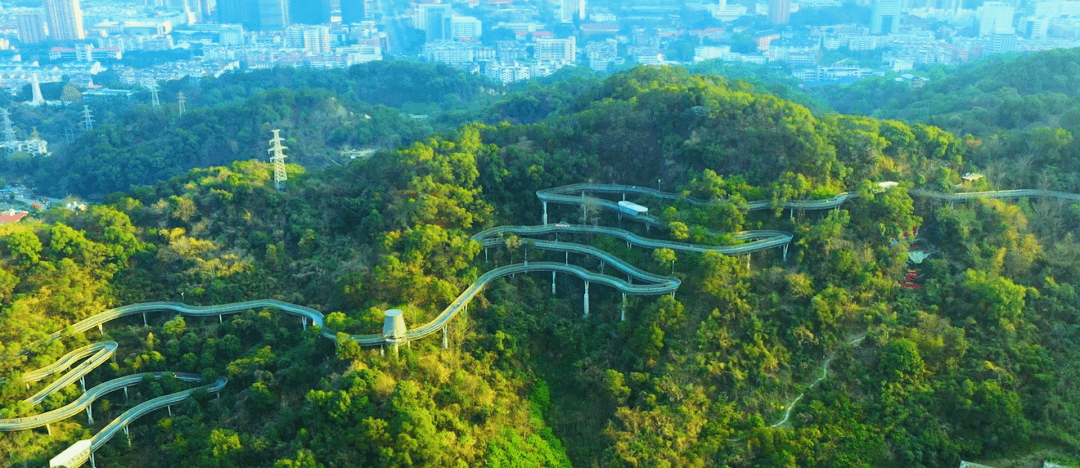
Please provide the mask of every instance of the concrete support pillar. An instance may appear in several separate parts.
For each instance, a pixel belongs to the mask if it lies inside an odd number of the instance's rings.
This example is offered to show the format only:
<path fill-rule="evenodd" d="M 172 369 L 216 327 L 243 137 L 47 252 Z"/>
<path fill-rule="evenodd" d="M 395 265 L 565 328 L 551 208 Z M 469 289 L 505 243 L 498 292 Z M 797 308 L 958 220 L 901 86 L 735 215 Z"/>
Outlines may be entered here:
<path fill-rule="evenodd" d="M 600 273 L 602 274 L 604 273 L 605 263 L 603 260 L 601 260 L 600 265 Z"/>
<path fill-rule="evenodd" d="M 131 445 L 131 439 L 129 431 L 129 427 L 125 425 L 123 428 L 125 435 L 127 439 L 127 443 L 130 448 Z"/>
<path fill-rule="evenodd" d="M 585 288 L 584 289 L 584 317 L 588 317 L 589 313 L 589 282 L 585 280 L 584 284 Z"/>
<path fill-rule="evenodd" d="M 405 340 L 405 335 L 407 330 L 402 313 L 404 312 L 399 309 L 391 309 L 384 312 L 384 320 L 383 335 L 385 341 L 392 344 L 395 357 L 398 355 L 399 343 Z"/>
<path fill-rule="evenodd" d="M 91 450 L 90 456 L 91 468 L 96 468 L 96 463 L 94 454 Z"/>
<path fill-rule="evenodd" d="M 485 262 L 489 261 L 488 260 L 488 250 L 486 246 L 484 249 Z"/>
<path fill-rule="evenodd" d="M 556 272 L 552 270 L 552 281 L 551 292 L 553 296 L 556 294 Z"/>
<path fill-rule="evenodd" d="M 128 394 L 128 387 L 125 387 L 123 388 L 125 396 L 125 400 L 127 400 L 129 395 Z"/>
<path fill-rule="evenodd" d="M 148 324 L 145 312 L 143 312 L 142 315 L 143 320 L 144 324 L 144 327 L 148 327 Z"/>
<path fill-rule="evenodd" d="M 790 207 L 792 208 L 789 208 L 789 218 L 791 222 L 794 222 L 794 207 Z"/>
<path fill-rule="evenodd" d="M 788 254 L 789 244 L 785 244 L 782 249 L 782 252 L 783 260 L 786 264 L 786 259 Z"/>
<path fill-rule="evenodd" d="M 223 322 L 223 315 L 221 314 L 218 315 L 219 319 L 219 324 L 222 324 Z"/>
<path fill-rule="evenodd" d="M 307 324 L 306 317 L 301 317 L 301 319 L 303 330 L 305 330 L 306 332 Z"/>
<path fill-rule="evenodd" d="M 547 226 L 548 222 L 548 209 L 547 211 L 548 206 L 546 201 L 544 201 L 543 203 L 542 201 L 543 209 L 542 224 Z"/>
<path fill-rule="evenodd" d="M 749 270 L 751 266 L 751 254 L 748 253 L 747 256 L 747 269 Z"/>
<path fill-rule="evenodd" d="M 100 322 L 98 325 L 99 333 L 103 334 L 103 326 Z"/>
<path fill-rule="evenodd" d="M 88 423 L 92 425 L 94 423 L 92 415 L 92 404 L 86 407 L 88 418 Z"/>
<path fill-rule="evenodd" d="M 564 264 L 567 264 L 568 266 L 568 251 L 564 252 Z"/>
<path fill-rule="evenodd" d="M 442 346 L 445 350 L 446 349 L 448 348 L 448 331 L 446 326 L 442 326 Z"/>
<path fill-rule="evenodd" d="M 51 436 L 51 425 L 47 423 L 46 426 L 48 435 Z"/>
<path fill-rule="evenodd" d="M 626 293 L 622 293 L 622 300 L 620 306 L 621 317 L 620 318 L 621 322 L 626 320 L 626 308 L 627 302 Z"/>
<path fill-rule="evenodd" d="M 86 391 L 85 384 L 85 377 L 80 377 L 80 386 L 83 393 L 87 392 Z"/>

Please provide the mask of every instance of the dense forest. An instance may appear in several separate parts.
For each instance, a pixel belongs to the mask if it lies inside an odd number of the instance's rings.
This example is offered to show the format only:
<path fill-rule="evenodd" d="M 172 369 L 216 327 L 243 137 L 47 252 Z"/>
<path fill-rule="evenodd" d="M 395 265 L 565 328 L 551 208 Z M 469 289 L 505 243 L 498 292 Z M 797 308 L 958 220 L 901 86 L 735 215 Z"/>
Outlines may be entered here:
<path fill-rule="evenodd" d="M 393 81 L 333 72 L 326 87 L 267 89 L 175 116 L 143 108 L 80 138 L 95 142 L 66 160 L 88 175 L 68 176 L 67 187 L 105 198 L 84 212 L 54 208 L 0 229 L 0 419 L 62 407 L 81 393 L 75 384 L 33 406 L 21 401 L 43 384 L 24 385 L 23 376 L 80 346 L 105 339 L 119 343 L 116 359 L 89 375 L 92 383 L 147 370 L 230 378 L 219 400 L 204 394 L 141 418 L 131 429 L 129 445 L 119 437 L 96 452 L 100 466 L 300 466 L 945 467 L 970 459 L 1001 467 L 1035 457 L 1080 464 L 1080 361 L 1077 299 L 1080 211 L 1054 200 L 942 202 L 907 189 L 947 192 L 1000 189 L 998 178 L 962 183 L 961 174 L 986 170 L 1007 154 L 985 151 L 994 135 L 957 133 L 930 125 L 822 112 L 774 95 L 771 87 L 669 67 L 642 67 L 601 79 L 580 75 L 506 91 L 485 107 L 492 115 L 433 135 L 387 115 L 384 128 L 367 128 L 355 115 L 394 107 Z M 493 283 L 450 328 L 447 349 L 434 338 L 412 342 L 397 355 L 359 347 L 346 333 L 378 333 L 385 309 L 401 308 L 409 325 L 427 322 L 484 272 L 498 266 L 546 258 L 599 270 L 597 259 L 547 254 L 514 237 L 487 253 L 469 236 L 492 226 L 539 224 L 538 190 L 586 181 L 654 187 L 714 203 L 638 197 L 668 228 L 651 230 L 610 213 L 551 206 L 552 222 L 619 226 L 643 236 L 709 245 L 739 242 L 727 233 L 766 228 L 795 234 L 786 259 L 776 250 L 745 257 L 640 249 L 598 234 L 559 238 L 605 250 L 640 268 L 682 280 L 675 296 L 630 297 L 621 322 L 619 293 L 594 285 L 591 315 L 582 318 L 582 281 L 560 275 L 554 295 L 547 274 L 522 274 Z M 37 467 L 136 403 L 186 387 L 168 378 L 146 381 L 125 398 L 119 391 L 94 404 L 95 424 L 80 415 L 44 429 L 7 433 L 0 440 L 0 464 Z M 174 316 L 131 317 L 51 342 L 45 336 L 111 306 L 161 300 L 211 305 L 257 298 L 275 298 L 321 310 L 336 342 L 273 310 L 254 310 L 220 320 Z M 275 189 L 262 141 L 278 126 L 289 129 L 289 178 L 283 191 Z M 326 164 L 314 159 L 328 147 L 386 137 L 384 131 L 403 136 L 375 156 Z M 834 211 L 783 210 L 785 201 L 828 198 L 844 192 L 858 194 Z M 350 91 L 363 80 L 385 86 L 385 103 L 362 100 Z M 1074 176 L 1065 153 L 1054 166 L 1063 180 Z M 909 263 L 910 248 L 930 254 L 921 264 Z M 771 209 L 750 211 L 747 202 L 768 200 Z M 911 269 L 919 288 L 901 286 Z M 232 88 L 227 80 L 205 92 Z"/>

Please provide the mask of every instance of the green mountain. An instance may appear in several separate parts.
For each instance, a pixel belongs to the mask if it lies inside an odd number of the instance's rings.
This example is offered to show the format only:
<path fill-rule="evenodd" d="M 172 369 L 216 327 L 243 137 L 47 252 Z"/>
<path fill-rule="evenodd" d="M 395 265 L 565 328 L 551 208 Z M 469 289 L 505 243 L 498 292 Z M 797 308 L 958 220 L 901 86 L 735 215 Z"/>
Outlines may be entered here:
<path fill-rule="evenodd" d="M 1077 244 L 1070 234 L 1080 219 L 1057 198 L 948 200 L 948 192 L 993 188 L 985 179 L 957 189 L 980 145 L 935 127 L 855 116 L 819 115 L 741 82 L 669 68 L 645 67 L 614 75 L 579 95 L 549 100 L 558 111 L 522 124 L 472 124 L 367 158 L 313 170 L 290 164 L 285 191 L 274 190 L 272 166 L 254 160 L 195 170 L 111 196 L 83 213 L 57 208 L 0 229 L 0 420 L 45 412 L 67 405 L 81 393 L 75 383 L 34 405 L 22 402 L 45 383 L 24 384 L 24 376 L 81 346 L 106 339 L 117 342 L 117 359 L 88 374 L 87 386 L 139 372 L 182 372 L 229 380 L 218 399 L 202 393 L 132 424 L 130 447 L 119 436 L 98 450 L 96 463 L 129 466 L 624 466 L 628 467 L 955 466 L 962 459 L 992 463 L 1041 454 L 1072 464 L 1080 451 L 1080 394 L 1070 383 L 1078 377 Z M 621 277 L 608 255 L 679 285 L 674 295 L 624 297 L 597 279 L 590 286 L 571 274 L 521 273 L 491 282 L 447 327 L 448 348 L 434 336 L 393 351 L 363 348 L 346 334 L 380 334 L 385 309 L 400 308 L 409 327 L 429 322 L 486 272 L 510 265 L 545 262 Z M 656 222 L 651 228 L 603 207 L 622 199 L 594 188 L 569 206 L 548 204 L 550 223 L 607 226 L 677 247 L 755 246 L 738 231 L 761 230 L 794 236 L 788 250 L 770 249 L 745 255 L 648 249 L 589 227 L 552 234 L 507 236 L 486 248 L 470 236 L 498 225 L 539 225 L 542 207 L 536 191 L 582 182 L 637 186 L 626 199 L 648 207 Z M 39 466 L 139 402 L 192 387 L 168 376 L 111 394 L 93 405 L 94 424 L 81 414 L 36 430 L 13 432 L 0 439 L 0 463 Z M 326 315 L 323 331 L 269 308 L 222 317 L 133 316 L 49 342 L 46 335 L 110 307 L 156 300 L 212 305 L 266 298 L 308 306 Z M 237 121 L 252 140 L 270 138 L 256 123 L 288 95 L 277 90 L 258 97 L 270 110 Z M 313 147 L 319 129 L 303 114 L 293 119 L 297 150 Z M 584 256 L 543 249 L 554 242 L 581 244 Z M 325 104 L 332 93 L 297 92 L 294 98 Z M 911 248 L 929 255 L 922 263 L 909 263 Z"/>

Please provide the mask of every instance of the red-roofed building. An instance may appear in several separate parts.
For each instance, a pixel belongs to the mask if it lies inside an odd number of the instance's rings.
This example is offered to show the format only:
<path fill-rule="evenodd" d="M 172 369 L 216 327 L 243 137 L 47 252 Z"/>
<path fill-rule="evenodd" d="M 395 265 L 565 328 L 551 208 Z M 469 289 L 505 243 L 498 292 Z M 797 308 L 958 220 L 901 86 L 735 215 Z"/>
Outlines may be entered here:
<path fill-rule="evenodd" d="M 28 215 L 29 213 L 24 211 L 18 212 L 14 212 L 10 211 L 6 213 L 0 214 L 0 224 L 15 222 L 19 221 Z"/>

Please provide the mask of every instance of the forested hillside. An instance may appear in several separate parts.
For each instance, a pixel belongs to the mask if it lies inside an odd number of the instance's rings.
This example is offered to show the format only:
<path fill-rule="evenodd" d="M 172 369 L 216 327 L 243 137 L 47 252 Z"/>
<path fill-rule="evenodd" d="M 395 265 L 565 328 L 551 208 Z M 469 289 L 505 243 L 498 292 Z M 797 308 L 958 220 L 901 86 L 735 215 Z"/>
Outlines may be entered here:
<path fill-rule="evenodd" d="M 197 167 L 208 167 L 265 156 L 267 128 L 281 128 L 293 151 L 291 157 L 306 167 L 317 168 L 344 162 L 354 150 L 390 149 L 419 140 L 436 131 L 447 131 L 489 113 L 484 110 L 499 98 L 500 87 L 484 78 L 456 71 L 446 65 L 409 62 L 374 62 L 342 70 L 321 70 L 284 68 L 226 73 L 219 78 L 185 79 L 163 83 L 160 90 L 161 107 L 151 107 L 150 91 L 137 86 L 133 98 L 82 98 L 76 86 L 67 82 L 43 87 L 50 101 L 60 101 L 60 87 L 69 88 L 74 97 L 60 105 L 11 107 L 16 138 L 28 139 L 35 130 L 51 145 L 52 157 L 35 157 L 19 152 L 0 165 L 0 176 L 34 185 L 41 192 L 56 196 L 71 194 L 97 200 L 112 192 L 127 190 L 133 185 L 158 182 Z M 89 106 L 95 125 L 91 131 L 84 128 L 83 104 Z M 183 93 L 185 104 L 183 116 L 177 102 Z M 30 100 L 28 87 L 17 100 Z"/>
<path fill-rule="evenodd" d="M 971 162 L 987 143 L 979 137 L 960 137 L 936 127 L 854 116 L 819 115 L 739 81 L 651 66 L 618 74 L 573 95 L 521 90 L 521 124 L 472 124 L 373 156 L 313 171 L 292 164 L 285 191 L 275 191 L 270 165 L 222 150 L 229 138 L 266 139 L 277 118 L 304 136 L 327 130 L 326 112 L 289 114 L 277 106 L 289 98 L 324 107 L 336 97 L 332 91 L 269 92 L 233 105 L 241 120 L 206 111 L 191 123 L 222 144 L 188 150 L 210 166 L 116 194 L 84 213 L 57 209 L 0 228 L 0 419 L 39 413 L 63 406 L 81 393 L 75 384 L 34 407 L 21 401 L 43 385 L 24 385 L 22 376 L 82 345 L 107 338 L 119 343 L 116 360 L 89 375 L 88 384 L 138 372 L 169 371 L 230 378 L 219 400 L 205 394 L 145 416 L 132 426 L 130 447 L 119 436 L 97 452 L 98 466 L 297 466 L 952 467 L 962 459 L 993 463 L 1039 454 L 1068 464 L 1080 462 L 1080 393 L 1072 383 L 1080 376 L 1080 311 L 1076 306 L 1078 211 L 1052 200 L 942 202 L 907 189 L 947 192 L 996 188 L 985 180 L 964 188 L 959 174 L 985 169 Z M 539 240 L 581 243 L 604 250 L 637 267 L 682 281 L 675 295 L 628 297 L 624 313 L 619 292 L 593 283 L 589 317 L 582 316 L 583 283 L 570 275 L 521 274 L 494 282 L 450 325 L 446 350 L 435 337 L 412 342 L 398 355 L 362 348 L 345 333 L 379 333 L 384 309 L 401 308 L 410 327 L 430 320 L 487 270 L 528 261 L 565 262 L 598 271 L 605 267 L 594 257 L 546 253 L 532 245 Z M 645 237 L 703 245 L 740 244 L 732 232 L 758 229 L 790 232 L 795 237 L 785 257 L 778 248 L 745 256 L 643 249 L 600 234 L 516 237 L 486 250 L 469 236 L 496 225 L 540 223 L 538 190 L 587 181 L 653 187 L 713 203 L 636 197 L 667 229 L 649 228 L 596 208 L 584 194 L 582 206 L 550 206 L 550 223 L 620 227 Z M 259 298 L 281 299 L 321 310 L 336 342 L 274 310 L 255 310 L 222 319 L 161 316 L 126 318 L 49 343 L 44 336 L 108 307 L 150 300 L 216 304 Z M 0 463 L 43 467 L 51 457 L 140 401 L 185 387 L 169 378 L 144 382 L 126 398 L 119 391 L 94 404 L 95 424 L 78 415 L 45 429 L 6 433 L 0 440 Z M 857 195 L 833 210 L 783 209 L 787 201 L 825 199 L 845 192 Z M 133 148 L 117 128 L 116 158 Z M 908 263 L 911 248 L 930 254 L 921 264 Z M 920 288 L 901 287 L 912 269 Z M 298 144 L 295 152 L 312 155 L 318 148 Z M 748 210 L 758 200 L 768 200 L 769 209 Z"/>
<path fill-rule="evenodd" d="M 1060 49 L 1030 54 L 994 56 L 982 60 L 970 67 L 960 67 L 936 75 L 937 79 L 922 87 L 912 88 L 909 84 L 885 79 L 871 79 L 828 93 L 828 101 L 838 112 L 863 114 L 881 118 L 896 119 L 934 125 L 958 135 L 974 135 L 979 145 L 969 159 L 983 167 L 998 186 L 1051 188 L 1072 191 L 1080 191 L 1080 180 L 1076 176 L 1080 159 L 1080 144 L 1073 138 L 1080 130 L 1080 86 L 1074 78 L 1080 71 L 1080 49 Z"/>

